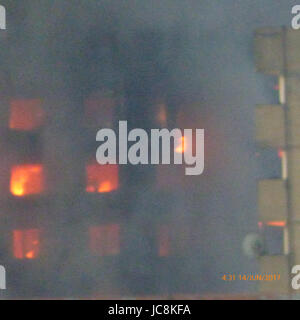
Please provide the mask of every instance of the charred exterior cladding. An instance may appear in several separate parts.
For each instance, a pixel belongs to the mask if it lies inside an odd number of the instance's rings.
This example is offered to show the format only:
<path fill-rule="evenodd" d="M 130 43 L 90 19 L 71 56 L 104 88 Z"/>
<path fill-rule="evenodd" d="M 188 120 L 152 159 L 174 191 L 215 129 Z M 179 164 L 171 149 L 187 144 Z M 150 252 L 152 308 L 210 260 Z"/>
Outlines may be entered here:
<path fill-rule="evenodd" d="M 60 39 L 53 39 L 53 48 L 48 52 L 41 52 L 39 46 L 32 43 L 37 39 L 28 39 L 28 44 L 19 43 L 18 32 L 9 34 L 4 42 L 14 54 L 3 54 L 1 62 L 2 68 L 1 113 L 1 262 L 8 270 L 8 294 L 15 297 L 84 296 L 100 296 L 194 292 L 200 289 L 194 269 L 186 267 L 200 249 L 199 228 L 200 222 L 196 216 L 191 216 L 184 210 L 183 191 L 189 191 L 183 165 L 134 166 L 130 165 L 98 165 L 95 156 L 98 145 L 95 139 L 97 131 L 102 128 L 116 128 L 119 120 L 127 120 L 129 128 L 142 128 L 147 131 L 153 128 L 184 128 L 183 103 L 180 93 L 175 95 L 172 81 L 168 76 L 169 71 L 176 62 L 176 54 L 181 44 L 176 33 L 163 34 L 152 30 L 137 32 L 124 42 L 112 33 L 101 34 L 98 28 L 82 36 L 78 43 L 73 43 L 69 36 L 63 34 Z M 24 54 L 17 63 L 15 53 L 19 45 L 24 47 Z M 30 49 L 31 58 L 25 54 Z"/>

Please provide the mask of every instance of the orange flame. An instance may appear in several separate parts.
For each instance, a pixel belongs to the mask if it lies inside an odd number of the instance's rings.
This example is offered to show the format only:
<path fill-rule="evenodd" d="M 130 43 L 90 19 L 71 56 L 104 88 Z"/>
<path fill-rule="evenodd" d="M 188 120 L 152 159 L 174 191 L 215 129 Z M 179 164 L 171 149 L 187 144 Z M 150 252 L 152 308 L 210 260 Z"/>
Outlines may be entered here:
<path fill-rule="evenodd" d="M 34 257 L 34 251 L 30 251 L 26 253 L 25 257 L 28 259 L 33 259 Z"/>
<path fill-rule="evenodd" d="M 40 231 L 37 229 L 30 229 L 26 230 L 14 230 L 13 233 L 13 249 L 14 257 L 18 259 L 34 259 L 38 256 L 40 247 L 39 249 L 40 241 L 39 242 Z"/>
<path fill-rule="evenodd" d="M 262 226 L 264 225 L 276 227 L 284 227 L 286 226 L 286 222 L 284 221 L 269 221 L 265 222 L 258 222 L 259 229 L 260 228 L 264 227 Z"/>
<path fill-rule="evenodd" d="M 105 193 L 110 192 L 116 190 L 119 186 L 118 169 L 118 165 L 112 165 L 108 164 L 104 165 L 100 165 L 97 163 L 93 163 L 86 166 L 86 192 L 93 193 Z"/>
<path fill-rule="evenodd" d="M 286 226 L 286 222 L 284 221 L 270 221 L 266 223 L 266 225 L 271 226 L 280 227 L 284 227 Z"/>
<path fill-rule="evenodd" d="M 21 197 L 21 196 L 43 193 L 44 185 L 43 169 L 42 165 L 36 164 L 27 164 L 25 165 L 20 165 L 12 167 L 11 173 L 10 186 L 10 191 L 13 195 Z"/>
<path fill-rule="evenodd" d="M 175 152 L 178 153 L 184 153 L 187 147 L 186 141 L 185 137 L 181 137 L 179 141 L 179 145 L 176 147 Z"/>
<path fill-rule="evenodd" d="M 110 181 L 106 181 L 102 182 L 98 188 L 98 191 L 99 193 L 104 192 L 109 192 L 113 190 L 113 187 Z"/>

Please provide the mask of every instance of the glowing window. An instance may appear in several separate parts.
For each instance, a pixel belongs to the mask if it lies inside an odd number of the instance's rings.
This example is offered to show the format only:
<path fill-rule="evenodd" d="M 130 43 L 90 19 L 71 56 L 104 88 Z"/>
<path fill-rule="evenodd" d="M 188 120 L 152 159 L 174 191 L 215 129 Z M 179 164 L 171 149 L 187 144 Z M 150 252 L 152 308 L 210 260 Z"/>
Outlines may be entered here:
<path fill-rule="evenodd" d="M 97 256 L 101 256 L 118 255 L 120 252 L 120 226 L 117 224 L 106 224 L 108 225 L 103 225 L 90 227 L 89 231 L 90 239 L 90 249 L 93 254 Z"/>
<path fill-rule="evenodd" d="M 163 257 L 165 257 L 169 255 L 170 253 L 170 229 L 168 225 L 162 225 L 158 227 L 157 245 L 158 247 L 158 256 Z"/>
<path fill-rule="evenodd" d="M 87 165 L 86 170 L 86 191 L 90 193 L 105 193 L 110 192 L 116 190 L 119 186 L 118 165 L 110 165 L 112 164 L 101 165 L 96 162 Z"/>
<path fill-rule="evenodd" d="M 40 247 L 40 230 L 36 229 L 30 229 L 26 230 L 14 230 L 13 233 L 13 254 L 16 259 L 34 259 L 39 255 Z"/>
<path fill-rule="evenodd" d="M 86 124 L 93 126 L 112 126 L 113 120 L 114 110 L 116 106 L 116 100 L 112 95 L 106 94 L 98 95 L 100 94 L 89 97 L 85 102 L 85 118 Z"/>
<path fill-rule="evenodd" d="M 44 123 L 45 117 L 45 113 L 42 108 L 42 104 L 41 100 L 37 99 L 27 99 L 29 100 L 22 99 L 17 100 L 12 100 L 10 103 L 10 109 L 9 128 L 16 130 L 28 131 L 39 128 Z"/>
<path fill-rule="evenodd" d="M 15 196 L 20 196 L 18 197 L 29 195 L 39 194 L 43 192 L 44 188 L 44 176 L 43 169 L 42 165 L 38 164 L 26 164 L 22 165 L 13 166 L 11 170 L 10 187 L 10 192 Z"/>

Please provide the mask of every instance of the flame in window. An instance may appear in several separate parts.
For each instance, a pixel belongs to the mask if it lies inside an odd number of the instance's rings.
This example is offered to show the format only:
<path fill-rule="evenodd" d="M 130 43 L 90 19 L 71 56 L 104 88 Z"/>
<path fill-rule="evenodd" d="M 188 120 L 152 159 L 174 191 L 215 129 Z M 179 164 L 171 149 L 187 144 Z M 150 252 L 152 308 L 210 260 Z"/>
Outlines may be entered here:
<path fill-rule="evenodd" d="M 10 104 L 10 109 L 9 128 L 15 130 L 30 131 L 39 128 L 44 123 L 45 117 L 45 113 L 41 106 L 42 104 L 41 100 L 37 99 L 21 99 L 19 100 L 12 100 Z"/>
<path fill-rule="evenodd" d="M 90 239 L 90 250 L 94 255 L 101 256 L 116 255 L 120 253 L 120 226 L 117 224 L 106 224 L 108 225 L 103 225 L 90 227 L 89 231 Z"/>
<path fill-rule="evenodd" d="M 18 259 L 34 259 L 39 255 L 40 247 L 40 230 L 36 229 L 29 229 L 27 230 L 14 230 L 13 233 L 13 253 L 15 258 Z"/>
<path fill-rule="evenodd" d="M 11 171 L 10 186 L 10 192 L 15 196 L 21 197 L 22 196 L 37 194 L 42 193 L 44 189 L 44 178 L 43 169 L 42 165 L 38 164 L 28 164 L 24 165 L 19 165 L 12 167 Z"/>
<path fill-rule="evenodd" d="M 114 189 L 113 188 L 113 187 L 110 181 L 105 181 L 103 182 L 102 182 L 98 188 L 98 191 L 99 193 L 104 192 L 109 192 Z"/>
<path fill-rule="evenodd" d="M 186 139 L 185 137 L 181 137 L 178 142 L 178 144 L 176 148 L 175 147 L 175 152 L 178 153 L 184 153 L 187 147 Z"/>
<path fill-rule="evenodd" d="M 269 221 L 265 222 L 258 222 L 259 229 L 260 228 L 264 227 L 263 226 L 263 225 L 277 227 L 284 227 L 286 226 L 286 222 L 284 221 Z"/>
<path fill-rule="evenodd" d="M 101 165 L 95 162 L 86 166 L 86 191 L 90 193 L 105 193 L 110 192 L 116 190 L 119 186 L 118 169 L 118 165 L 110 165 L 112 164 Z"/>

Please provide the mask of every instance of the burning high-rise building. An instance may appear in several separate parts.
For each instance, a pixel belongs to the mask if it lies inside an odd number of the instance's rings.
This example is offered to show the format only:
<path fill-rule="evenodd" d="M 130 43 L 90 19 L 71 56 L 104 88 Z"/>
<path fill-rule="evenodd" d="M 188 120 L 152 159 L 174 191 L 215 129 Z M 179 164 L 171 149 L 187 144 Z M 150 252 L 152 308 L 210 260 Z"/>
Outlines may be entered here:
<path fill-rule="evenodd" d="M 139 166 L 111 164 L 101 165 L 96 162 L 96 131 L 102 128 L 115 128 L 119 120 L 128 120 L 130 128 L 185 128 L 181 96 L 174 95 L 168 71 L 176 60 L 176 50 L 182 46 L 177 32 L 162 32 L 150 29 L 135 31 L 130 38 L 120 40 L 114 29 L 97 23 L 92 27 L 87 24 L 85 32 L 73 39 L 72 21 L 63 23 L 62 29 L 54 37 L 47 27 L 34 28 L 28 20 L 24 30 L 12 29 L 7 31 L 5 39 L 0 40 L 7 50 L 1 59 L 1 144 L 0 148 L 1 160 L 1 263 L 7 267 L 10 286 L 8 294 L 13 297 L 121 296 L 136 295 L 172 295 L 185 292 L 197 293 L 198 289 L 191 277 L 189 268 L 185 272 L 182 262 L 188 260 L 199 248 L 199 219 L 195 216 L 179 214 L 182 189 L 189 190 L 183 166 L 176 165 Z M 183 136 L 176 149 L 176 153 L 181 153 L 193 143 Z M 26 40 L 19 37 L 18 32 L 31 35 Z M 21 12 L 15 19 L 24 19 Z M 173 210 L 175 201 L 178 210 Z M 44 14 L 37 9 L 38 14 Z"/>

